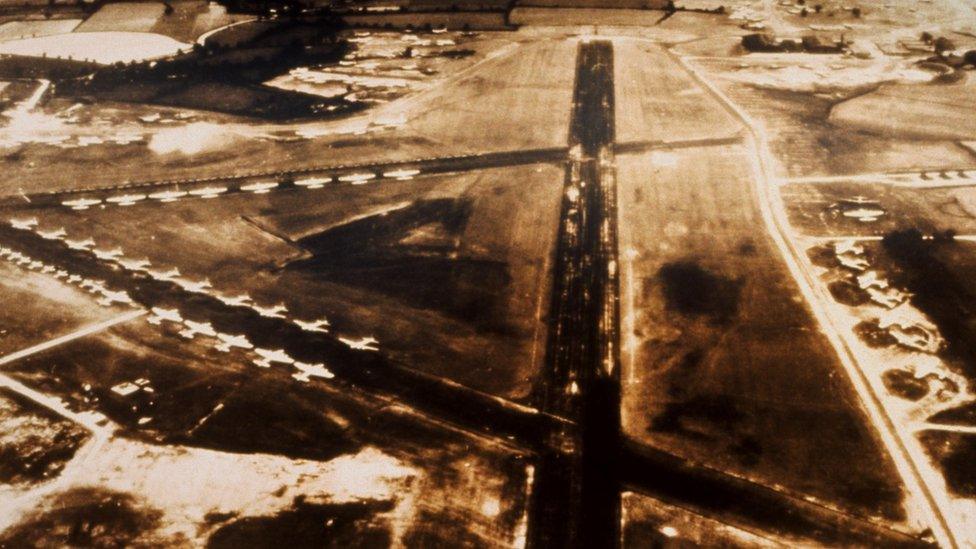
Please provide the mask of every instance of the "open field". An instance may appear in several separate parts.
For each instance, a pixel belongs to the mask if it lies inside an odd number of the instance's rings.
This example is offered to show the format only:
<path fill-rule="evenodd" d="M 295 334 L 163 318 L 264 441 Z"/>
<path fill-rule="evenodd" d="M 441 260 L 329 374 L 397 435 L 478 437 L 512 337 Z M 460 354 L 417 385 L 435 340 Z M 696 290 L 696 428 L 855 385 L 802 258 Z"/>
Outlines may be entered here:
<path fill-rule="evenodd" d="M 473 10 L 449 11 L 435 11 L 421 12 L 417 10 L 413 12 L 400 12 L 354 13 L 342 14 L 342 20 L 352 28 L 399 28 L 414 29 L 436 27 L 447 28 L 453 30 L 503 30 L 511 28 L 506 21 L 505 11 L 489 11 L 485 12 Z"/>
<path fill-rule="evenodd" d="M 694 81 L 660 46 L 646 42 L 619 40 L 615 42 L 615 76 L 617 120 L 616 135 L 618 142 L 641 141 L 658 141 L 677 142 L 689 140 L 720 139 L 735 136 L 740 130 L 738 123 Z"/>
<path fill-rule="evenodd" d="M 508 7 L 510 0 L 389 0 L 368 0 L 366 1 L 356 2 L 357 6 L 368 8 L 372 7 L 393 6 L 416 10 L 449 10 L 455 7 L 461 10 L 502 10 Z"/>
<path fill-rule="evenodd" d="M 629 9 L 619 9 L 596 7 L 575 7 L 555 8 L 528 6 L 516 6 L 511 12 L 509 17 L 512 24 L 528 26 L 539 26 L 584 27 L 592 25 L 631 26 L 651 27 L 665 15 L 660 11 L 656 11 Z"/>
<path fill-rule="evenodd" d="M 106 320 L 117 315 L 119 311 L 98 306 L 93 298 L 82 291 L 52 277 L 17 267 L 5 259 L 0 259 L 0 289 L 5 303 L 0 309 L 0 356 L 7 355 L 67 334 L 86 326 Z"/>
<path fill-rule="evenodd" d="M 85 20 L 81 25 L 76 28 L 74 32 L 122 32 L 147 33 L 151 31 L 159 19 L 164 16 L 164 4 L 155 2 L 118 2 L 104 5 L 94 14 Z"/>
<path fill-rule="evenodd" d="M 796 288 L 770 241 L 755 232 L 763 225 L 754 206 L 746 157 L 741 150 L 732 147 L 691 149 L 618 158 L 621 276 L 623 426 L 626 436 L 707 465 L 814 498 L 826 504 L 897 523 L 905 520 L 901 488 L 890 462 L 871 430 L 826 338 L 821 337 Z"/>
<path fill-rule="evenodd" d="M 91 61 L 104 64 L 123 62 L 138 61 L 172 55 L 187 47 L 186 44 L 165 36 L 146 33 L 115 31 L 94 32 L 89 32 L 47 36 L 8 41 L 0 43 L 0 54 L 7 54 Z M 124 44 L 124 46 L 110 49 L 104 47 L 106 43 Z"/>
<path fill-rule="evenodd" d="M 893 230 L 916 228 L 928 234 L 952 230 L 960 234 L 976 234 L 976 191 L 972 188 L 915 189 L 888 185 L 856 182 L 840 183 L 794 183 L 783 185 L 781 189 L 791 223 L 798 232 L 810 236 L 881 236 Z M 859 217 L 855 214 L 862 208 L 876 210 L 881 214 L 876 219 Z"/>
<path fill-rule="evenodd" d="M 643 9 L 662 8 L 666 5 L 666 1 L 662 0 L 552 0 L 518 0 L 515 4 L 519 7 L 575 8 L 589 8 L 622 9 L 639 10 Z"/>
<path fill-rule="evenodd" d="M 62 34 L 71 32 L 81 23 L 81 19 L 60 19 L 58 20 L 36 20 L 10 21 L 0 24 L 0 41 L 5 41 L 36 37 Z"/>
<path fill-rule="evenodd" d="M 648 549 L 654 547 L 680 546 L 685 545 L 699 547 L 732 547 L 746 549 L 781 547 L 785 541 L 765 537 L 694 513 L 682 508 L 633 492 L 622 493 L 623 535 L 622 549 Z"/>
<path fill-rule="evenodd" d="M 734 79 L 739 61 L 735 59 L 721 60 L 694 60 L 713 81 L 766 130 L 771 149 L 779 165 L 779 174 L 786 176 L 836 175 L 863 172 L 886 171 L 949 165 L 958 166 L 974 163 L 974 157 L 950 141 L 916 140 L 894 136 L 882 136 L 856 131 L 838 131 L 828 120 L 831 107 L 837 100 L 830 95 L 840 89 L 832 86 L 795 91 L 761 86 Z M 764 63 L 781 67 L 758 70 L 776 76 L 796 63 Z M 787 73 L 778 78 L 782 83 L 791 82 Z M 813 79 L 824 80 L 813 72 Z"/>
<path fill-rule="evenodd" d="M 976 82 L 969 76 L 963 82 L 944 85 L 889 85 L 872 92 L 838 104 L 832 110 L 828 121 L 843 129 L 869 132 L 889 137 L 941 140 L 953 139 L 964 140 L 976 138 L 976 117 L 972 116 L 976 103 Z"/>
<path fill-rule="evenodd" d="M 545 327 L 542 315 L 549 292 L 549 260 L 556 232 L 561 173 L 551 166 L 525 166 L 458 176 L 426 177 L 410 181 L 387 180 L 364 186 L 332 186 L 319 190 L 295 190 L 203 200 L 191 197 L 176 204 L 150 204 L 83 212 L 59 211 L 43 218 L 43 226 L 64 227 L 72 239 L 92 237 L 100 249 L 120 248 L 128 259 L 146 258 L 157 270 L 176 268 L 189 280 L 209 280 L 215 291 L 227 295 L 249 294 L 264 308 L 281 303 L 296 319 L 328 318 L 333 332 L 348 338 L 376 337 L 383 352 L 412 367 L 454 379 L 472 387 L 518 399 L 526 399 L 544 355 Z"/>
<path fill-rule="evenodd" d="M 422 95 L 416 110 L 406 112 L 408 130 L 442 146 L 441 151 L 486 151 L 565 146 L 567 138 L 573 84 L 575 40 L 553 40 L 524 45 L 513 53 L 490 60 L 456 82 L 434 88 Z M 487 134 L 484 128 L 492 128 Z"/>

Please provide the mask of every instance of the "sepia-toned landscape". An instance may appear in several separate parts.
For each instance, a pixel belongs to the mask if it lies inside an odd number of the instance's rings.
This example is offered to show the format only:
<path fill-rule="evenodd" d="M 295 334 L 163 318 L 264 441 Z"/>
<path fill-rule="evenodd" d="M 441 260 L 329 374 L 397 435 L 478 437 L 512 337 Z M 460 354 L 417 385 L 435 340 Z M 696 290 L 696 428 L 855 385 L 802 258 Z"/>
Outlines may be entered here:
<path fill-rule="evenodd" d="M 976 547 L 976 4 L 968 0 L 18 0 L 0 2 L 0 548 L 65 547 L 351 548 Z"/>

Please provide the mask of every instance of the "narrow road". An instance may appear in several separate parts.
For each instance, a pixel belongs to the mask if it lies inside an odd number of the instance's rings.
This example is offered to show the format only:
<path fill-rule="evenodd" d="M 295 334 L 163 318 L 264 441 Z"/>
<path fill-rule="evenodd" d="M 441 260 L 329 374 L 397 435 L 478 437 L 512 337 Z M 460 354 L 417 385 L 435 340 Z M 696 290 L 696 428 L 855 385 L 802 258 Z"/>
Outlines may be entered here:
<path fill-rule="evenodd" d="M 125 322 L 146 314 L 146 310 L 142 309 L 128 312 L 110 319 L 84 327 L 76 331 L 6 355 L 0 356 L 0 366 L 7 364 L 34 354 L 39 353 L 72 341 L 107 329 L 117 324 Z"/>

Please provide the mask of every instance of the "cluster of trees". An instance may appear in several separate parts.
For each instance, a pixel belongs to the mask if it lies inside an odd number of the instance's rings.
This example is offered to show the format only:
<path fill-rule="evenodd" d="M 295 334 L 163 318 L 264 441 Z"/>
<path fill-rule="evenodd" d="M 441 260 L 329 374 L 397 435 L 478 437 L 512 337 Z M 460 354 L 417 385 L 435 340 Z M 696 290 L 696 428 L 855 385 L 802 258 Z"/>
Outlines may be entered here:
<path fill-rule="evenodd" d="M 824 8 L 823 4 L 817 3 L 810 7 L 806 6 L 806 0 L 797 0 L 797 4 L 804 7 L 802 8 L 800 13 L 801 17 L 807 17 L 810 13 L 810 8 L 812 8 L 813 12 L 817 14 L 821 14 Z M 863 13 L 860 7 L 854 7 L 850 9 L 852 17 L 859 18 L 863 15 Z M 833 16 L 835 12 L 830 11 L 826 14 L 830 17 Z"/>
<path fill-rule="evenodd" d="M 702 13 L 725 14 L 727 11 L 726 7 L 722 5 L 712 9 L 696 8 L 688 8 L 676 5 L 675 0 L 668 0 L 664 8 L 664 11 L 671 14 L 681 11 L 697 12 Z"/>
<path fill-rule="evenodd" d="M 285 16 L 307 12 L 315 7 L 313 0 L 216 0 L 222 5 L 231 13 L 247 13 L 262 16 L 281 15 Z"/>
<path fill-rule="evenodd" d="M 960 55 L 956 54 L 957 46 L 953 41 L 943 36 L 935 36 L 927 31 L 920 34 L 921 41 L 930 46 L 936 55 L 924 61 L 925 62 L 953 69 L 944 73 L 936 78 L 936 82 L 945 83 L 953 83 L 963 79 L 962 69 L 967 67 L 976 68 L 976 50 L 969 50 Z"/>
<path fill-rule="evenodd" d="M 840 53 L 845 51 L 846 44 L 842 41 L 834 44 L 827 43 L 814 36 L 803 37 L 800 41 L 790 39 L 776 40 L 771 34 L 757 33 L 743 36 L 741 43 L 745 49 L 751 52 L 795 52 L 818 53 Z"/>

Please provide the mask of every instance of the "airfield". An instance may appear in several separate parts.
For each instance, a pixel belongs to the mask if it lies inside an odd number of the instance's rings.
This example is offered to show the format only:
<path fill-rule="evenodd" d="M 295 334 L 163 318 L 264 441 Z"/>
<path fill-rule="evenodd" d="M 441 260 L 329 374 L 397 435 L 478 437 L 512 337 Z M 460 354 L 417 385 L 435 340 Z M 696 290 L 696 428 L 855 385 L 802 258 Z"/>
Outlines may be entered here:
<path fill-rule="evenodd" d="M 0 546 L 295 547 L 970 547 L 976 545 L 975 408 L 976 136 L 972 112 L 973 67 L 959 69 L 961 80 L 941 84 L 917 62 L 933 54 L 914 50 L 920 31 L 951 35 L 959 52 L 976 47 L 976 12 L 922 2 L 913 10 L 866 0 L 857 9 L 830 1 L 814 12 L 783 2 L 690 2 L 680 11 L 513 3 L 505 30 L 369 26 L 384 13 L 352 11 L 340 59 L 288 69 L 254 93 L 293 92 L 352 107 L 294 119 L 243 116 L 202 92 L 190 108 L 159 97 L 79 96 L 43 78 L 9 78 L 1 90 L 0 156 Z M 30 56 L 52 44 L 81 52 L 103 33 L 142 33 L 125 58 L 162 62 L 177 51 L 150 50 L 153 42 L 249 41 L 272 25 L 189 0 L 167 15 L 162 4 L 108 4 L 90 16 L 68 11 L 46 21 L 16 18 L 0 24 L 0 51 Z M 845 36 L 872 54 L 748 53 L 738 43 L 757 28 L 783 35 Z M 423 20 L 426 3 L 407 2 L 397 17 Z M 499 6 L 465 6 L 497 15 Z"/>

